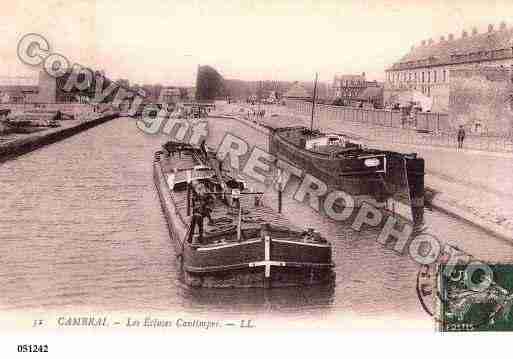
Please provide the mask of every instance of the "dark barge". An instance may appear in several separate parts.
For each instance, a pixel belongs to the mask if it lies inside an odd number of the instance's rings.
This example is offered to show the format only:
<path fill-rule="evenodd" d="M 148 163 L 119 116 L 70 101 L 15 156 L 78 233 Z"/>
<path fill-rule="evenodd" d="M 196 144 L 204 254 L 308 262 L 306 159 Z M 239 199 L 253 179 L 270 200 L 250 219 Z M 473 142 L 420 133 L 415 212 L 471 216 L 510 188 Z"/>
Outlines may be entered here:
<path fill-rule="evenodd" d="M 333 282 L 332 245 L 312 229 L 305 230 L 295 227 L 279 214 L 261 203 L 261 193 L 249 191 L 242 180 L 225 172 L 213 153 L 206 151 L 205 147 L 196 148 L 186 144 L 169 143 L 164 146 L 165 150 L 156 152 L 154 164 L 154 179 L 171 237 L 182 268 L 183 279 L 188 285 L 200 287 L 274 287 L 307 285 Z"/>
<path fill-rule="evenodd" d="M 272 154 L 302 169 L 326 184 L 328 188 L 328 193 L 336 190 L 343 191 L 351 196 L 354 200 L 354 206 L 359 207 L 364 202 L 370 203 L 378 207 L 389 207 L 389 203 L 394 201 L 408 204 L 410 214 L 405 217 L 417 226 L 422 225 L 424 214 L 424 159 L 420 158 L 415 154 L 406 154 L 390 151 L 367 148 L 356 140 L 344 134 L 326 133 L 300 126 L 296 127 L 275 128 L 269 127 L 270 131 L 269 147 Z"/>

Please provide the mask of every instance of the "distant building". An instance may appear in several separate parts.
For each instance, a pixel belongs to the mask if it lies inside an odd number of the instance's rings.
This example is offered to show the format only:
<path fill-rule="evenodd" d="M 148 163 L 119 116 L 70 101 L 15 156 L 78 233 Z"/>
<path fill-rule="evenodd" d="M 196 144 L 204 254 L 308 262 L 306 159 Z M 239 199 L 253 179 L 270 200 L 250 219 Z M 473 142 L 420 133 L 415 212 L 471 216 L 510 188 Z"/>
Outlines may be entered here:
<path fill-rule="evenodd" d="M 39 93 L 39 89 L 37 79 L 29 77 L 0 77 L 0 101 L 3 103 L 28 103 L 35 102 L 37 98 Z"/>
<path fill-rule="evenodd" d="M 365 72 L 360 75 L 354 75 L 344 74 L 335 75 L 332 86 L 332 92 L 333 100 L 339 100 L 345 105 L 349 105 L 353 101 L 354 101 L 360 96 L 367 86 Z"/>
<path fill-rule="evenodd" d="M 330 100 L 338 104 L 348 106 L 363 106 L 364 105 L 377 108 L 383 107 L 383 89 L 382 85 L 375 81 L 367 81 L 365 72 L 360 75 L 335 75 L 332 83 Z"/>
<path fill-rule="evenodd" d="M 179 102 L 181 93 L 179 88 L 169 87 L 165 87 L 160 91 L 160 95 L 158 101 L 160 103 L 175 104 Z"/>
<path fill-rule="evenodd" d="M 383 98 L 384 90 L 382 85 L 376 82 L 371 82 L 373 83 L 368 83 L 368 86 L 360 94 L 355 100 L 360 105 L 363 107 L 379 109 L 384 107 Z"/>
<path fill-rule="evenodd" d="M 305 89 L 304 86 L 299 83 L 300 82 L 296 82 L 284 93 L 283 97 L 286 99 L 291 100 L 306 100 L 310 101 L 312 98 L 312 94 Z"/>
<path fill-rule="evenodd" d="M 44 70 L 40 70 L 37 78 L 27 77 L 0 77 L 0 102 L 5 103 L 88 103 L 95 94 L 96 82 L 96 78 L 91 78 L 91 82 L 84 86 L 85 89 L 72 88 L 71 91 L 65 91 L 64 87 L 72 73 L 69 71 L 61 77 L 55 78 L 49 75 Z M 113 91 L 102 101 L 107 102 L 113 101 L 117 91 Z M 110 85 L 111 80 L 105 77 L 102 79 L 104 89 Z M 85 80 L 85 74 L 79 74 L 77 82 L 81 82 Z M 102 72 L 95 72 L 95 76 L 101 76 Z"/>
<path fill-rule="evenodd" d="M 64 91 L 63 88 L 68 78 L 66 75 L 56 79 L 45 72 L 41 70 L 36 78 L 17 77 L 7 78 L 0 78 L 0 98 L 2 102 L 7 103 L 61 103 L 80 102 L 80 97 L 77 91 Z M 72 73 L 69 71 L 68 76 Z"/>
<path fill-rule="evenodd" d="M 65 91 L 62 88 L 66 81 L 67 77 L 62 77 L 57 79 L 47 74 L 45 71 L 41 70 L 36 78 L 25 78 L 17 77 L 0 79 L 0 97 L 3 103 L 64 103 L 77 101 L 77 94 Z"/>
<path fill-rule="evenodd" d="M 141 88 L 144 92 L 145 96 L 145 100 L 152 103 L 157 102 L 159 101 L 159 97 L 161 92 L 160 88 L 157 88 L 156 86 L 148 84 L 145 84 L 141 86 Z"/>
<path fill-rule="evenodd" d="M 490 24 L 486 33 L 479 33 L 475 27 L 470 34 L 463 30 L 461 37 L 456 40 L 452 33 L 446 37 L 442 36 L 438 42 L 432 40 L 422 41 L 421 45 L 413 47 L 408 53 L 386 70 L 385 102 L 392 103 L 397 95 L 406 91 L 419 91 L 432 99 L 432 112 L 450 112 L 450 93 L 452 72 L 484 66 L 486 67 L 509 68 L 513 65 L 513 29 L 507 27 L 503 22 L 497 30 Z"/>

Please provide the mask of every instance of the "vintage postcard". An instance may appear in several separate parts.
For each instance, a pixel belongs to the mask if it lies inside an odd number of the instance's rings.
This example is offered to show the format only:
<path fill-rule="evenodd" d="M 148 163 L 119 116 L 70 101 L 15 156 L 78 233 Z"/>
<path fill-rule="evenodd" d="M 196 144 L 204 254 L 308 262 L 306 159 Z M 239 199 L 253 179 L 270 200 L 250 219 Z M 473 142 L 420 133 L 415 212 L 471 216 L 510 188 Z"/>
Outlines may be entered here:
<path fill-rule="evenodd" d="M 452 1 L 396 0 L 246 1 L 25 0 L 4 4 L 0 16 L 3 39 L 0 56 L 0 331 L 7 333 L 107 333 L 181 334 L 214 333 L 225 336 L 262 330 L 328 329 L 347 332 L 402 331 L 426 333 L 504 331 L 513 330 L 513 84 L 513 5 L 510 1 L 458 0 Z M 15 352 L 52 352 L 47 342 L 15 342 Z"/>

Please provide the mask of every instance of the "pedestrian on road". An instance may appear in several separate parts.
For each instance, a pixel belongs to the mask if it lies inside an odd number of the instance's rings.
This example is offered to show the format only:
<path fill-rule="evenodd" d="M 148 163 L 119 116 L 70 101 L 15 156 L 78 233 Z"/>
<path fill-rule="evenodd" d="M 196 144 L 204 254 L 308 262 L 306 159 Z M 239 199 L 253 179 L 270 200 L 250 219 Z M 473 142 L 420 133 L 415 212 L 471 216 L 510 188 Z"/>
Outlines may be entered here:
<path fill-rule="evenodd" d="M 458 145 L 458 149 L 462 149 L 465 136 L 465 131 L 462 124 L 460 127 L 457 134 Z"/>

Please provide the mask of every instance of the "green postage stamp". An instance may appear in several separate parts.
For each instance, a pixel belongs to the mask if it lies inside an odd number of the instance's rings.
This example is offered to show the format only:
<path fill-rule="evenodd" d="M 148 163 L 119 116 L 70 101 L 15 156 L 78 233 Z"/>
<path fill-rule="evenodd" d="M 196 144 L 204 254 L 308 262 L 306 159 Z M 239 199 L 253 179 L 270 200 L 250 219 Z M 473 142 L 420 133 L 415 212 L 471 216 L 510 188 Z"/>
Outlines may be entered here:
<path fill-rule="evenodd" d="M 441 265 L 438 272 L 438 290 L 436 294 L 437 298 L 439 314 L 438 327 L 442 332 L 465 331 L 513 331 L 513 316 L 511 309 L 513 302 L 513 264 L 493 264 L 485 267 L 471 265 L 465 266 L 455 266 Z"/>

